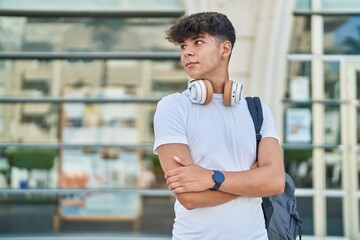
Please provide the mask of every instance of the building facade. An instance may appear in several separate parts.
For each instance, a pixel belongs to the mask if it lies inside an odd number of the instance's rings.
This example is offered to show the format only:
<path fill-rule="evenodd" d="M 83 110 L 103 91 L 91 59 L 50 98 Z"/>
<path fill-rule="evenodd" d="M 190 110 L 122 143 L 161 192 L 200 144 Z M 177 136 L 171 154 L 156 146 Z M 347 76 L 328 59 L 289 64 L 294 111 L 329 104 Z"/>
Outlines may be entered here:
<path fill-rule="evenodd" d="M 114 0 L 68 1 L 51 2 L 42 0 L 25 1 L 19 0 L 2 0 L 0 4 L 0 204 L 6 211 L 0 211 L 0 235 L 41 234 L 91 232 L 132 232 L 169 237 L 171 233 L 172 209 L 161 210 L 168 217 L 165 224 L 159 220 L 153 228 L 144 228 L 144 216 L 151 217 L 154 212 L 148 209 L 150 199 L 153 207 L 164 202 L 170 206 L 174 198 L 165 187 L 157 157 L 152 153 L 153 132 L 152 121 L 157 101 L 166 94 L 185 89 L 188 79 L 179 63 L 180 51 L 164 39 L 164 33 L 181 15 L 205 11 L 217 11 L 225 13 L 234 24 L 237 38 L 230 66 L 230 79 L 243 82 L 245 95 L 259 96 L 268 104 L 274 113 L 281 143 L 283 147 L 286 171 L 294 178 L 299 211 L 304 222 L 302 232 L 308 240 L 336 237 L 340 239 L 356 239 L 360 237 L 359 145 L 360 137 L 359 111 L 360 77 L 360 6 L 356 0 L 216 0 L 126 1 Z M 35 223 L 26 230 L 19 230 L 22 222 L 15 215 L 26 204 L 34 209 L 40 201 L 50 208 L 49 221 Z M 94 227 L 91 223 L 131 222 L 130 226 Z M 69 223 L 89 223 L 73 228 L 69 227 Z"/>

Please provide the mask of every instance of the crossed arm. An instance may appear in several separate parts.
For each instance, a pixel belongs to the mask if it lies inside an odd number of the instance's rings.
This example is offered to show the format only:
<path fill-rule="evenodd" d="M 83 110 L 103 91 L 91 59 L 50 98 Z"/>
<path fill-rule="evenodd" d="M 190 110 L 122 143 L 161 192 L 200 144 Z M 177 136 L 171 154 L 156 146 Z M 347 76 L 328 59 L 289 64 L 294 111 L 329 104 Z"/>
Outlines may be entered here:
<path fill-rule="evenodd" d="M 190 209 L 213 206 L 228 202 L 240 196 L 249 196 L 260 197 L 283 193 L 285 183 L 284 170 L 282 154 L 280 146 L 278 142 L 275 138 L 264 138 L 259 145 L 259 152 L 257 165 L 252 167 L 250 170 L 233 172 L 227 171 L 221 171 L 225 176 L 225 180 L 218 191 L 208 190 L 214 186 L 212 178 L 213 170 L 201 167 L 193 162 L 190 151 L 187 145 L 183 144 L 166 144 L 159 146 L 157 150 L 162 167 L 165 173 L 166 182 L 169 188 L 176 196 L 183 206 Z"/>

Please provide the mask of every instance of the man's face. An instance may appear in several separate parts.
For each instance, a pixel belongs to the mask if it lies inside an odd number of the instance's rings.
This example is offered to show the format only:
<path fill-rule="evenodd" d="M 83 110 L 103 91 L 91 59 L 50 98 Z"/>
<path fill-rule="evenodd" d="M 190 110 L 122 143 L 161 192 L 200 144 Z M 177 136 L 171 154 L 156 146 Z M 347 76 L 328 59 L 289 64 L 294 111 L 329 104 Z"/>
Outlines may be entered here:
<path fill-rule="evenodd" d="M 216 39 L 212 36 L 206 33 L 186 39 L 180 45 L 182 50 L 181 61 L 184 68 L 187 74 L 193 79 L 210 79 L 216 77 L 215 75 L 218 74 L 218 69 L 221 65 L 220 61 L 221 59 L 221 52 L 219 47 L 216 43 Z"/>

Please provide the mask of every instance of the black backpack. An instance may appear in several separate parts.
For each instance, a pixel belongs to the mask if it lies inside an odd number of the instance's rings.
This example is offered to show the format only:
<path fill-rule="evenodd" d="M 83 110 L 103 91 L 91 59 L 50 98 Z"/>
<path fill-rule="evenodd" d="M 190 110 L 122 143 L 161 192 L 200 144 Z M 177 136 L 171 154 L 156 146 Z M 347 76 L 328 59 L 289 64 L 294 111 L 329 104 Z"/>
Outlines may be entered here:
<path fill-rule="evenodd" d="M 265 221 L 265 226 L 267 230 L 269 240 L 295 240 L 298 235 L 301 240 L 300 230 L 302 222 L 298 215 L 295 194 L 295 185 L 291 177 L 285 172 L 285 189 L 282 194 L 262 198 L 262 205 Z M 257 143 L 257 147 L 262 137 L 260 131 L 263 120 L 263 116 L 261 102 L 258 97 L 246 97 L 246 99 L 250 113 L 254 123 Z"/>

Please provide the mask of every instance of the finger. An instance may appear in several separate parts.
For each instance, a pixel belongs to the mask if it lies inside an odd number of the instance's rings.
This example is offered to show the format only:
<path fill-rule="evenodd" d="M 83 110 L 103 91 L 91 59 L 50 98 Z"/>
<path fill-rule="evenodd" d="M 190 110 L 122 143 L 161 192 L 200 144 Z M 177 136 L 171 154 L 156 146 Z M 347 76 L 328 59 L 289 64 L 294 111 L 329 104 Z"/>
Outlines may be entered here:
<path fill-rule="evenodd" d="M 182 185 L 177 182 L 173 183 L 172 183 L 168 185 L 168 188 L 172 191 L 173 191 L 178 188 L 182 187 Z"/>
<path fill-rule="evenodd" d="M 179 182 L 179 179 L 178 178 L 174 176 L 175 177 L 171 177 L 167 179 L 166 178 L 166 183 L 169 187 L 172 183 L 173 184 L 177 182 Z"/>
<path fill-rule="evenodd" d="M 178 163 L 183 166 L 185 166 L 184 160 L 181 158 L 177 156 L 174 156 L 173 159 Z"/>
<path fill-rule="evenodd" d="M 181 186 L 177 187 L 170 189 L 172 193 L 173 192 L 174 194 L 178 194 L 187 192 L 185 188 Z"/>
<path fill-rule="evenodd" d="M 171 177 L 175 176 L 179 174 L 180 170 L 179 168 L 174 168 L 176 169 L 172 169 L 166 172 L 165 175 L 165 179 L 167 179 Z"/>
<path fill-rule="evenodd" d="M 194 163 L 190 160 L 181 158 L 175 155 L 173 158 L 176 162 L 183 166 L 188 166 L 193 164 Z"/>

